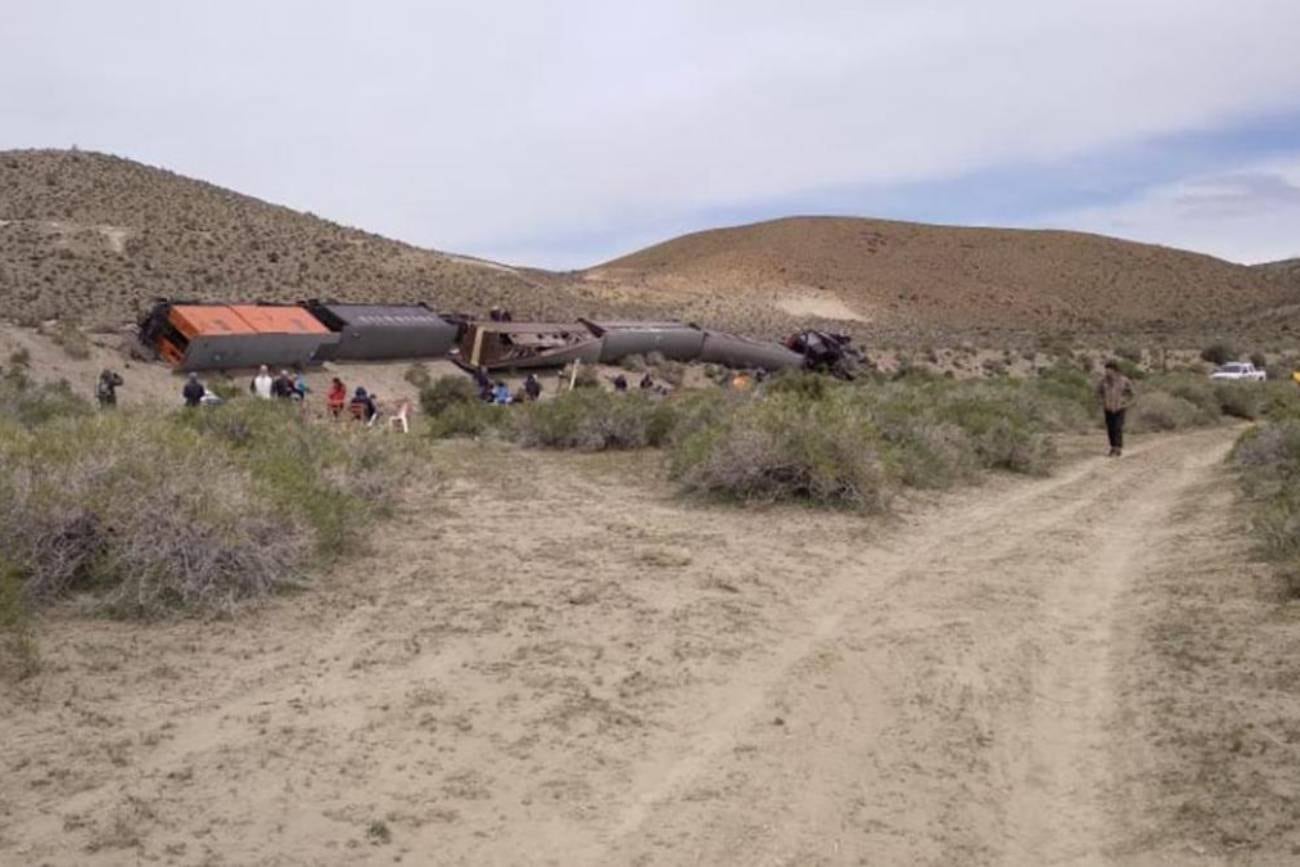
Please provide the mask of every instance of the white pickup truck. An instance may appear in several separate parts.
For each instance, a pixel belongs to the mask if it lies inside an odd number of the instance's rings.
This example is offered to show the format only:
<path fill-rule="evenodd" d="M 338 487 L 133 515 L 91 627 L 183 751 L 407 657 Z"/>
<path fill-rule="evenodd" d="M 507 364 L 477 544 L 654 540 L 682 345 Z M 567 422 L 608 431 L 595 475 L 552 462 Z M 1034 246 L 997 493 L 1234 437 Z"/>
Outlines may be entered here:
<path fill-rule="evenodd" d="M 1265 371 L 1257 368 L 1251 362 L 1231 362 L 1219 366 L 1210 375 L 1211 380 L 1218 381 L 1253 381 L 1262 382 L 1266 380 L 1267 376 Z"/>

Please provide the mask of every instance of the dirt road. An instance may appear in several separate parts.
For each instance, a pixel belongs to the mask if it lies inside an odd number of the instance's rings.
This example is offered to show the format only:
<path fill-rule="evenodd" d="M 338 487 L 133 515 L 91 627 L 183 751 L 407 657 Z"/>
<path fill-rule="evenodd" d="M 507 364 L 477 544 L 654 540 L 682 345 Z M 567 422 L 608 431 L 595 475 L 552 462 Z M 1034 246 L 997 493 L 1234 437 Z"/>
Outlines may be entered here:
<path fill-rule="evenodd" d="M 883 522 L 797 509 L 746 511 L 684 504 L 656 481 L 651 456 L 552 456 L 462 444 L 448 449 L 448 482 L 375 538 L 375 554 L 309 591 L 230 623 L 135 627 L 56 617 L 45 625 L 46 672 L 0 707 L 7 745 L 0 785 L 0 863 L 353 864 L 578 865 L 1122 864 L 1224 862 L 1242 845 L 1260 862 L 1300 841 L 1292 822 L 1275 821 L 1266 840 L 1230 839 L 1216 849 L 1179 819 L 1197 792 L 1177 774 L 1197 725 L 1228 726 L 1231 712 L 1160 666 L 1180 664 L 1152 648 L 1187 618 L 1169 611 L 1202 584 L 1222 603 L 1225 577 L 1245 569 L 1220 463 L 1236 432 L 1222 429 L 1139 442 L 1122 461 L 1083 456 L 1046 480 L 998 478 Z M 1243 666 L 1241 654 L 1194 625 L 1179 648 L 1213 643 Z M 1274 749 L 1259 762 L 1289 767 L 1295 780 L 1296 751 Z"/>

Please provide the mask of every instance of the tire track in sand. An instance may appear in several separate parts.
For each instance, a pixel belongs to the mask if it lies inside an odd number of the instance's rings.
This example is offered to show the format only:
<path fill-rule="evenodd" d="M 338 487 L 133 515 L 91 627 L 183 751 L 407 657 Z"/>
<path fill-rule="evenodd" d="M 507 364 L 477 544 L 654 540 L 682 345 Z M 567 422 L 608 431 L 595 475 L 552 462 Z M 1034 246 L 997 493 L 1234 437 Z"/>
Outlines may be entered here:
<path fill-rule="evenodd" d="M 682 735 L 687 746 L 679 756 L 644 768 L 600 845 L 584 852 L 583 864 L 817 864 L 902 863 L 1086 864 L 1104 862 L 1124 804 L 1109 780 L 1108 732 L 1112 724 L 1110 633 L 1114 602 L 1127 584 L 1141 579 L 1152 540 L 1171 531 L 1168 518 L 1227 451 L 1234 432 L 1216 430 L 1146 442 L 1119 462 L 1096 457 L 1074 465 L 1058 478 L 1013 486 L 999 497 L 975 492 L 867 551 L 863 576 L 846 576 L 809 607 L 805 626 L 748 670 L 737 672 L 706 727 Z"/>

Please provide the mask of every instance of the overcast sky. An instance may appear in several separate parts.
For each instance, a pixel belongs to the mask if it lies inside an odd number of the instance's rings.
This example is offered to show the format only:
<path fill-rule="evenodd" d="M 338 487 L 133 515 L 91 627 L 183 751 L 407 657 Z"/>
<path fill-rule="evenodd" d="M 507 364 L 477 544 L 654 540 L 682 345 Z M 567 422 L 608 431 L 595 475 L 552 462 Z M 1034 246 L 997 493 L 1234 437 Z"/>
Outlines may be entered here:
<path fill-rule="evenodd" d="M 1293 0 L 719 0 L 628 2 L 617 0 L 424 0 L 225 0 L 219 3 L 130 0 L 2 0 L 0 27 L 0 148 L 77 146 L 126 156 L 413 243 L 523 264 L 579 268 L 685 231 L 791 214 L 832 213 L 956 223 L 1074 228 L 1181 246 L 1248 263 L 1300 255 L 1300 2 Z"/>

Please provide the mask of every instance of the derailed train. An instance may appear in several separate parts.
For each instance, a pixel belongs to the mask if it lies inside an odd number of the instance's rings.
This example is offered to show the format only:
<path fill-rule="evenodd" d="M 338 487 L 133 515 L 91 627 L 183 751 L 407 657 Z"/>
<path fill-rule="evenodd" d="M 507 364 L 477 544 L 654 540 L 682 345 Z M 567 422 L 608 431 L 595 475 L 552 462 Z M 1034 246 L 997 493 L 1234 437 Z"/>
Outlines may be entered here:
<path fill-rule="evenodd" d="M 714 363 L 734 368 L 776 370 L 812 366 L 812 356 L 804 350 L 803 335 L 795 335 L 788 346 L 754 340 L 677 321 L 637 321 L 581 319 L 564 323 L 512 322 L 438 314 L 425 305 L 371 305 L 308 301 L 297 304 L 222 304 L 160 300 L 140 322 L 139 341 L 179 371 L 246 368 L 263 364 L 279 367 L 303 367 L 333 360 L 385 360 L 449 358 L 464 366 L 489 370 L 530 369 L 565 365 L 572 362 L 613 363 L 628 356 L 656 352 L 671 360 Z"/>

